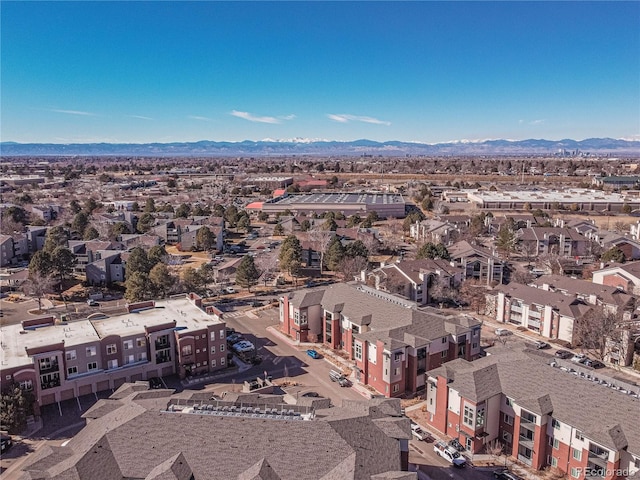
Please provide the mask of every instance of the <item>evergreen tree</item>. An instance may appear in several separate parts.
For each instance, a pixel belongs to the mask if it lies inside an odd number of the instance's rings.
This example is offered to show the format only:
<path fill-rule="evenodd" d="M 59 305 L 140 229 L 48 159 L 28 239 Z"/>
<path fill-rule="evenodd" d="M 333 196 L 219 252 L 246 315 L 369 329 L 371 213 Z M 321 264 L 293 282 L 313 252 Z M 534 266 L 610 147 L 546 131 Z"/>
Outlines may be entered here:
<path fill-rule="evenodd" d="M 434 259 L 438 258 L 446 260 L 450 260 L 450 255 L 445 245 L 441 243 L 435 244 L 428 242 L 421 246 L 418 250 L 416 255 L 416 259 L 426 259 L 424 258 Z"/>
<path fill-rule="evenodd" d="M 175 278 L 169 271 L 168 267 L 163 263 L 157 263 L 151 270 L 149 274 L 149 280 L 154 294 L 159 295 L 163 298 L 165 297 L 167 293 L 175 283 Z"/>
<path fill-rule="evenodd" d="M 83 233 L 89 224 L 88 217 L 83 211 L 79 211 L 75 216 L 72 223 L 72 229 L 76 232 Z"/>
<path fill-rule="evenodd" d="M 51 274 L 53 270 L 53 265 L 50 253 L 45 250 L 39 250 L 33 255 L 29 264 L 29 272 L 47 276 Z"/>
<path fill-rule="evenodd" d="M 75 257 L 69 249 L 64 247 L 58 247 L 51 253 L 52 273 L 57 276 L 61 284 L 66 277 L 72 272 L 76 261 Z"/>
<path fill-rule="evenodd" d="M 254 258 L 250 255 L 246 255 L 238 267 L 236 271 L 236 283 L 242 287 L 246 288 L 250 291 L 251 287 L 256 284 L 259 279 L 260 273 L 256 267 L 254 262 Z"/>
<path fill-rule="evenodd" d="M 216 235 L 206 226 L 202 226 L 196 233 L 196 248 L 199 250 L 203 250 L 207 251 L 212 249 L 216 243 Z"/>
<path fill-rule="evenodd" d="M 136 273 L 141 273 L 148 274 L 152 267 L 149 261 L 146 251 L 141 247 L 136 247 L 131 251 L 126 264 L 126 276 L 128 277 Z"/>
<path fill-rule="evenodd" d="M 99 238 L 99 233 L 96 228 L 90 225 L 84 230 L 83 235 L 83 240 L 91 240 Z"/>
<path fill-rule="evenodd" d="M 328 270 L 337 271 L 339 267 L 341 262 L 345 256 L 345 249 L 340 240 L 336 235 L 331 241 L 327 249 L 325 259 Z"/>
<path fill-rule="evenodd" d="M 280 268 L 294 275 L 300 267 L 302 248 L 298 238 L 294 235 L 289 235 L 282 244 L 279 256 Z"/>
<path fill-rule="evenodd" d="M 48 252 L 53 252 L 56 248 L 61 247 L 66 247 L 68 242 L 68 237 L 67 233 L 62 226 L 57 226 L 50 228 L 47 232 L 43 249 Z"/>
<path fill-rule="evenodd" d="M 150 282 L 148 273 L 140 271 L 136 271 L 132 273 L 127 273 L 127 278 L 125 282 L 126 291 L 125 293 L 125 297 L 128 301 L 133 302 L 145 300 L 149 298 L 150 290 Z"/>
<path fill-rule="evenodd" d="M 279 223 L 274 227 L 273 234 L 275 236 L 283 236 L 285 232 L 283 226 Z"/>

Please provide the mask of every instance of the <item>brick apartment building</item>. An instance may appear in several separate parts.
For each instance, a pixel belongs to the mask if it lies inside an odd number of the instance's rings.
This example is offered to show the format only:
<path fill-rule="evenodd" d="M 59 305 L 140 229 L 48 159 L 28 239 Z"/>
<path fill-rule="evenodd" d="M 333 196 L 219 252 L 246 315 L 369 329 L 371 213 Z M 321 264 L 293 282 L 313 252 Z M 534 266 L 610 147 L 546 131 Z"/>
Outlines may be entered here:
<path fill-rule="evenodd" d="M 458 439 L 469 452 L 480 453 L 488 443 L 498 441 L 508 455 L 537 470 L 550 467 L 574 479 L 584 479 L 587 471 L 592 472 L 590 478 L 619 479 L 640 471 L 640 400 L 623 391 L 618 391 L 546 364 L 547 359 L 525 349 L 503 349 L 473 362 L 457 359 L 428 372 L 427 407 L 429 425 L 442 433 Z"/>
<path fill-rule="evenodd" d="M 2 341 L 0 378 L 4 387 L 16 383 L 24 389 L 33 391 L 38 405 L 45 405 L 104 390 L 113 389 L 124 383 L 177 373 L 181 377 L 214 371 L 226 368 L 226 326 L 219 311 L 209 308 L 209 312 L 203 311 L 201 298 L 193 293 L 182 297 L 159 301 L 151 301 L 128 305 L 126 314 L 110 317 L 100 314 L 89 319 L 71 322 L 60 322 L 51 317 L 23 321 L 21 325 L 10 325 L 1 328 Z"/>
<path fill-rule="evenodd" d="M 394 397 L 425 390 L 425 372 L 455 358 L 474 360 L 480 353 L 480 321 L 467 315 L 447 316 L 436 310 L 418 310 L 415 304 L 394 296 L 362 285 L 350 284 L 335 284 L 325 288 L 306 289 L 287 294 L 280 299 L 280 327 L 282 332 L 301 342 L 318 342 L 329 348 L 345 352 L 354 365 L 357 380 L 372 387 L 387 397 Z"/>

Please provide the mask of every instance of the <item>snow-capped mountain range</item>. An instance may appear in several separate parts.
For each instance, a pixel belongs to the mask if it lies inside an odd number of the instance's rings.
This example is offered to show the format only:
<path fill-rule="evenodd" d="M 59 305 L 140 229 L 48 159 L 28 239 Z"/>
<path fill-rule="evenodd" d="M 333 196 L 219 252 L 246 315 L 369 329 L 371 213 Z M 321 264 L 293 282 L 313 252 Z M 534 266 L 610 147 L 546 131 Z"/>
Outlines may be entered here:
<path fill-rule="evenodd" d="M 122 155 L 147 156 L 254 156 L 312 155 L 321 156 L 334 155 L 357 156 L 366 155 L 399 156 L 414 155 L 443 156 L 466 155 L 474 156 L 491 155 L 554 155 L 560 152 L 596 155 L 629 156 L 640 157 L 640 141 L 635 140 L 604 138 L 594 138 L 578 141 L 570 139 L 556 140 L 535 139 L 519 140 L 494 139 L 490 140 L 461 140 L 434 144 L 394 141 L 379 142 L 364 139 L 352 141 L 334 141 L 319 139 L 295 138 L 291 139 L 266 139 L 258 141 L 226 142 L 211 141 L 131 144 L 125 143 L 84 143 L 64 144 L 0 142 L 0 156 L 75 155 L 113 156 Z"/>

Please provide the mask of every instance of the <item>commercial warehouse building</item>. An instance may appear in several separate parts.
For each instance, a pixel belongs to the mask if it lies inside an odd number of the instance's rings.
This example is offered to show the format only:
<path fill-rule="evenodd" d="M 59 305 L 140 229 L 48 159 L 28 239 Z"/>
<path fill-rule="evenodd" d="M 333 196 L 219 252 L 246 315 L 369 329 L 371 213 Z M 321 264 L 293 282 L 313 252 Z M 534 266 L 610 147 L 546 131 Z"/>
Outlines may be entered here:
<path fill-rule="evenodd" d="M 341 212 L 347 216 L 355 214 L 365 216 L 370 212 L 375 212 L 381 218 L 395 217 L 400 219 L 406 215 L 406 202 L 401 194 L 377 193 L 363 193 L 321 193 L 299 194 L 288 194 L 268 200 L 257 206 L 262 211 L 269 214 L 277 214 L 288 210 L 293 213 L 322 214 L 328 211 Z"/>
<path fill-rule="evenodd" d="M 636 191 L 614 192 L 605 192 L 597 190 L 575 188 L 560 191 L 556 190 L 506 191 L 481 191 L 477 190 L 449 191 L 443 193 L 443 198 L 452 202 L 468 201 L 476 204 L 479 208 L 492 210 L 505 209 L 511 210 L 516 209 L 537 209 L 546 210 L 559 208 L 568 210 L 602 212 L 621 212 L 626 205 L 633 211 L 640 209 L 640 192 Z"/>

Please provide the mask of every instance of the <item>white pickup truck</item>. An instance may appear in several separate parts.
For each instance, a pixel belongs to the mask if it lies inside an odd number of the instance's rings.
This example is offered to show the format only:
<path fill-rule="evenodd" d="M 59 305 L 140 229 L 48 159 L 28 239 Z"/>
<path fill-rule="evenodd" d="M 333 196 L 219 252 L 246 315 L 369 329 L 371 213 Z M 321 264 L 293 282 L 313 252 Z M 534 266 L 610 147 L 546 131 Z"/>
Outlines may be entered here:
<path fill-rule="evenodd" d="M 442 442 L 437 442 L 434 446 L 434 451 L 440 456 L 446 460 L 454 466 L 458 467 L 462 467 L 466 464 L 466 460 L 462 457 L 458 451 Z"/>

